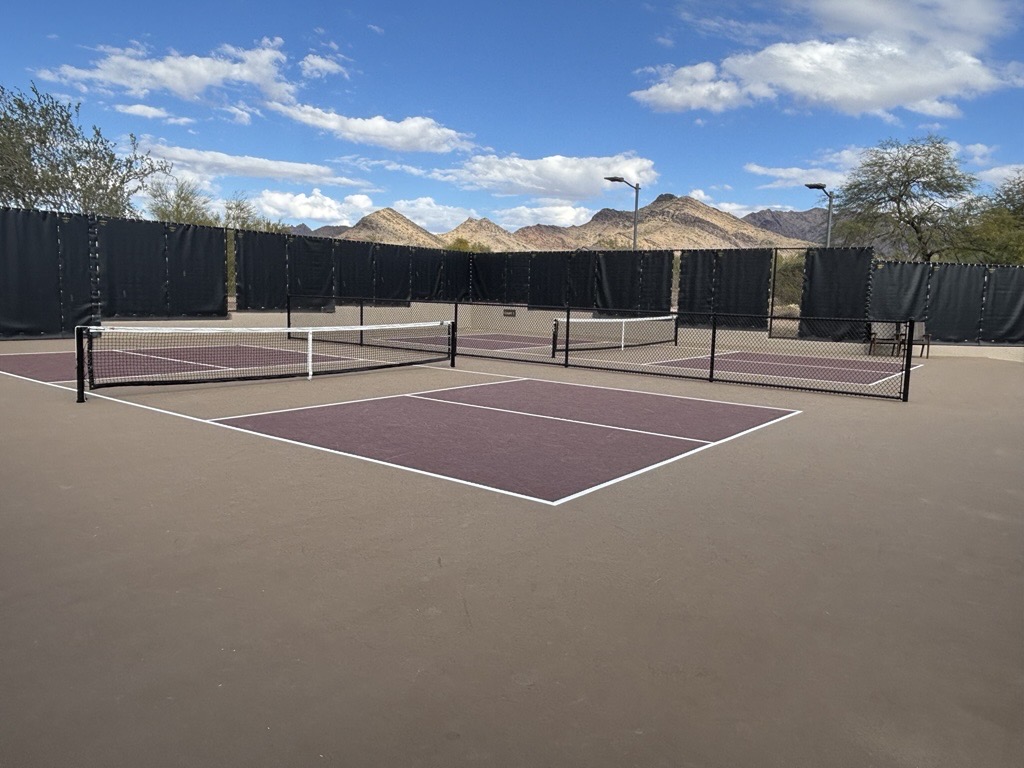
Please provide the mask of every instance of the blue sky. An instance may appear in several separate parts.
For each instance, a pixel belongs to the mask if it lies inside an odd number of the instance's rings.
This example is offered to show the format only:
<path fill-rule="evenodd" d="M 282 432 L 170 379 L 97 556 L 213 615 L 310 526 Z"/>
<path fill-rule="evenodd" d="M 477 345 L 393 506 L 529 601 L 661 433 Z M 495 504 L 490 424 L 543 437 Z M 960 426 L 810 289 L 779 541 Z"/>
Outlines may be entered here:
<path fill-rule="evenodd" d="M 172 161 L 175 176 L 196 180 L 215 202 L 242 192 L 269 218 L 312 226 L 353 223 L 374 210 L 391 206 L 434 233 L 448 231 L 469 217 L 486 217 L 510 230 L 531 224 L 581 225 L 603 207 L 632 210 L 633 190 L 602 178 L 614 174 L 641 185 L 640 206 L 662 194 L 689 195 L 738 216 L 764 208 L 806 210 L 823 202 L 804 182 L 840 186 L 862 150 L 888 138 L 907 140 L 934 133 L 953 141 L 967 169 L 991 186 L 1024 167 L 1024 5 L 1018 0 L 741 0 L 659 2 L 522 0 L 495 4 L 457 0 L 259 4 L 234 0 L 153 4 L 98 2 L 46 6 L 18 3 L 5 11 L 4 46 L 0 47 L 0 85 L 27 90 L 33 81 L 42 90 L 81 103 L 82 120 L 116 141 L 133 132 L 152 155 Z"/>

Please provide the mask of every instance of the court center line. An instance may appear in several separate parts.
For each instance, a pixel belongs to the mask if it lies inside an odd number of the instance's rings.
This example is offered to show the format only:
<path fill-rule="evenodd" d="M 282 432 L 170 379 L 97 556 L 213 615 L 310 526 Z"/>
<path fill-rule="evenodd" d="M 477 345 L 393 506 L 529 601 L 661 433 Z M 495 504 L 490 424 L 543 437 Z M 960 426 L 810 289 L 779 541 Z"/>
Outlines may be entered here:
<path fill-rule="evenodd" d="M 522 378 L 506 378 L 500 381 L 496 381 L 435 388 L 418 392 L 376 396 L 307 406 L 301 406 L 213 418 L 212 421 L 220 421 L 263 416 L 284 413 L 333 407 L 361 403 L 392 399 L 409 396 L 424 395 L 436 392 L 444 392 L 474 387 L 489 386 L 523 380 Z M 426 367 L 437 367 L 442 370 L 450 370 L 439 366 L 422 366 Z M 493 374 L 482 374 L 489 376 Z"/>
<path fill-rule="evenodd" d="M 436 403 L 438 402 L 466 407 L 475 408 L 503 413 L 512 414 L 574 424 L 608 429 L 676 440 L 681 440 L 706 444 L 712 442 L 696 438 L 659 433 L 643 430 L 566 418 L 482 405 L 442 399 L 425 397 L 419 394 L 406 395 L 413 399 L 423 400 Z"/>

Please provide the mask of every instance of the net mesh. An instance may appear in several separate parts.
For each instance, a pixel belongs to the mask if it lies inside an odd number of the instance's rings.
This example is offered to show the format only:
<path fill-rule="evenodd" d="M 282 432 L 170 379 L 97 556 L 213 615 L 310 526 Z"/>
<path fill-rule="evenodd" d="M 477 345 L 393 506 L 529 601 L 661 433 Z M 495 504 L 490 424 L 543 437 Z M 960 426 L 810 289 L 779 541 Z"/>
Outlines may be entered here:
<path fill-rule="evenodd" d="M 83 327 L 79 354 L 85 356 L 79 373 L 91 389 L 112 386 L 178 384 L 306 376 L 446 361 L 453 361 L 455 330 L 451 321 L 306 328 L 166 328 Z"/>
<path fill-rule="evenodd" d="M 617 318 L 573 317 L 555 317 L 553 321 L 551 356 L 567 350 L 581 350 L 624 349 L 632 347 L 661 344 L 676 344 L 678 338 L 676 316 L 660 316 Z"/>

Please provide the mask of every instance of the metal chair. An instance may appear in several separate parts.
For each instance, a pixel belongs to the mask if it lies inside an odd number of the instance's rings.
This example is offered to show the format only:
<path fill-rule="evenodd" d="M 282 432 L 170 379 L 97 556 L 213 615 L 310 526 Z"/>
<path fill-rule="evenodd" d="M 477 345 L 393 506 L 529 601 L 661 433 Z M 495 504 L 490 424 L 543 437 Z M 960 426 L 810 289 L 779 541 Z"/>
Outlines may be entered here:
<path fill-rule="evenodd" d="M 869 347 L 868 351 L 869 355 L 874 354 L 876 347 L 888 347 L 890 356 L 898 354 L 904 342 L 901 323 L 896 322 L 870 322 L 870 328 Z"/>
<path fill-rule="evenodd" d="M 930 335 L 927 331 L 925 322 L 915 322 L 914 329 L 913 338 L 908 339 L 901 342 L 901 350 L 903 342 L 909 344 L 912 356 L 914 347 L 921 346 L 920 357 L 930 358 Z"/>

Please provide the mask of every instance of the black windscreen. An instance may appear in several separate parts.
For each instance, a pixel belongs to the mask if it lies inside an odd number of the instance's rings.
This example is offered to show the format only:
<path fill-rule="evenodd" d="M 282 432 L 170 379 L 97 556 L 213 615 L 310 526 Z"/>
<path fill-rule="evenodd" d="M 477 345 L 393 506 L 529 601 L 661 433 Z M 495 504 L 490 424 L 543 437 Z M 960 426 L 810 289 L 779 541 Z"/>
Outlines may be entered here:
<path fill-rule="evenodd" d="M 238 231 L 236 235 L 236 300 L 238 310 L 284 310 L 287 305 L 288 279 L 287 264 L 287 236 L 283 234 L 251 231 Z"/>
<path fill-rule="evenodd" d="M 985 341 L 1007 343 L 1024 343 L 1024 265 L 1014 267 L 993 267 L 989 271 L 980 338 Z"/>
<path fill-rule="evenodd" d="M 41 212 L 0 209 L 0 334 L 6 337 L 59 335 L 62 329 L 60 270 L 58 246 L 58 218 L 56 214 Z"/>
<path fill-rule="evenodd" d="M 101 294 L 103 303 L 103 317 L 164 317 L 170 314 L 168 303 L 168 268 L 165 237 L 165 225 L 159 222 L 110 219 L 98 221 L 97 230 L 97 247 L 100 269 Z"/>

